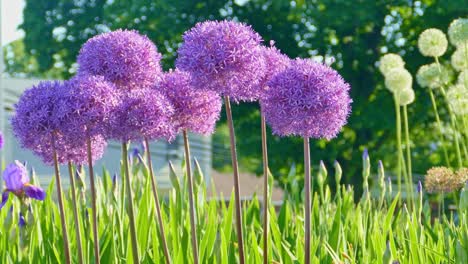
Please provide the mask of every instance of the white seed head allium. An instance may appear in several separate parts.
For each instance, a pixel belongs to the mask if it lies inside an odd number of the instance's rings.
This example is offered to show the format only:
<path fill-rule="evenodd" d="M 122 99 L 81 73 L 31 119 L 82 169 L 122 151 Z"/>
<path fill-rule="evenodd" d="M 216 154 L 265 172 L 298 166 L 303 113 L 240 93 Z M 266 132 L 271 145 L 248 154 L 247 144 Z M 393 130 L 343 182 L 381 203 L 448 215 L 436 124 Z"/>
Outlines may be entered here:
<path fill-rule="evenodd" d="M 390 71 L 388 73 L 385 78 L 385 84 L 387 88 L 388 89 L 394 93 L 404 89 L 411 89 L 413 79 L 411 75 L 406 69 L 402 68 L 398 68 Z"/>
<path fill-rule="evenodd" d="M 450 87 L 447 92 L 447 99 L 454 113 L 454 114 L 462 116 L 468 114 L 468 90 L 464 85 L 460 84 L 457 84 Z"/>
<path fill-rule="evenodd" d="M 405 64 L 405 63 L 399 54 L 389 53 L 380 58 L 380 60 L 379 69 L 384 76 L 388 74 L 388 72 L 396 68 L 403 68 Z"/>
<path fill-rule="evenodd" d="M 457 80 L 457 84 L 460 84 L 466 86 L 464 87 L 468 87 L 468 69 L 466 69 L 462 71 L 459 75 Z"/>
<path fill-rule="evenodd" d="M 414 102 L 415 98 L 415 94 L 413 89 L 411 88 L 407 89 L 404 89 L 399 91 L 398 96 L 398 104 L 401 106 L 405 106 L 410 104 Z"/>
<path fill-rule="evenodd" d="M 464 69 L 468 69 L 468 46 L 464 45 L 458 47 L 451 57 L 451 63 L 454 69 L 456 69 L 458 71 L 463 71 Z"/>
<path fill-rule="evenodd" d="M 449 67 L 440 64 L 440 69 L 438 63 L 431 63 L 433 64 L 424 65 L 420 67 L 416 75 L 416 79 L 418 83 L 421 87 L 427 87 L 433 89 L 438 88 L 442 86 L 447 84 L 453 80 L 453 70 Z"/>
<path fill-rule="evenodd" d="M 451 22 L 448 31 L 449 38 L 451 43 L 456 46 L 466 45 L 468 42 L 468 19 L 466 18 L 460 18 Z"/>
<path fill-rule="evenodd" d="M 420 35 L 418 41 L 418 46 L 420 51 L 422 55 L 429 57 L 439 57 L 443 55 L 447 49 L 448 43 L 447 39 L 444 33 L 438 29 L 433 28 L 423 31 Z"/>

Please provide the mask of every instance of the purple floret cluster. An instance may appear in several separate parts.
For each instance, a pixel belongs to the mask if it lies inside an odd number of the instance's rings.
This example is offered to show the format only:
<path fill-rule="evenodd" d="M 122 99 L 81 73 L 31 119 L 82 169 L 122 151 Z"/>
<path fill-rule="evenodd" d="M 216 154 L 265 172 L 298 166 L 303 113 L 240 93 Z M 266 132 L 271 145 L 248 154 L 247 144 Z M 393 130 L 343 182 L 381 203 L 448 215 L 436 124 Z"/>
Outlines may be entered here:
<path fill-rule="evenodd" d="M 79 66 L 78 75 L 99 75 L 104 76 L 107 80 L 112 82 L 118 87 L 125 90 L 145 88 L 151 87 L 160 78 L 162 71 L 160 61 L 162 56 L 158 51 L 155 45 L 150 39 L 134 30 L 117 30 L 112 32 L 98 35 L 88 40 L 81 49 L 77 59 Z"/>
<path fill-rule="evenodd" d="M 262 53 L 266 63 L 265 73 L 263 77 L 260 81 L 258 89 L 259 91 L 259 97 L 260 101 L 268 92 L 269 87 L 268 86 L 268 81 L 276 75 L 281 72 L 287 69 L 291 62 L 291 59 L 287 56 L 281 53 L 277 48 L 273 46 L 272 42 L 270 47 L 266 47 L 262 46 L 260 49 Z"/>
<path fill-rule="evenodd" d="M 178 50 L 178 57 L 176 61 L 177 68 L 183 71 L 191 72 L 193 85 L 202 89 L 209 89 L 215 91 L 224 96 L 228 96 L 235 101 L 254 101 L 258 99 L 259 94 L 258 85 L 265 72 L 266 63 L 261 55 L 260 46 L 262 40 L 261 36 L 257 33 L 248 25 L 231 21 L 208 21 L 197 24 L 191 29 L 184 34 L 182 46 Z"/>
<path fill-rule="evenodd" d="M 307 59 L 295 59 L 286 70 L 276 75 L 268 82 L 269 90 L 262 102 L 262 107 L 267 121 L 273 129 L 273 133 L 281 136 L 296 135 L 305 137 L 330 139 L 336 137 L 343 125 L 345 125 L 351 109 L 351 99 L 349 95 L 349 91 L 350 87 L 336 71 L 329 66 Z"/>
<path fill-rule="evenodd" d="M 186 72 L 180 71 L 176 69 L 176 70 L 165 74 L 161 83 L 155 88 L 161 91 L 167 95 L 174 107 L 175 111 L 173 118 L 174 125 L 177 131 L 186 130 L 205 135 L 213 134 L 215 128 L 216 122 L 219 118 L 222 104 L 220 96 L 215 91 L 198 89 L 192 86 L 191 76 Z"/>

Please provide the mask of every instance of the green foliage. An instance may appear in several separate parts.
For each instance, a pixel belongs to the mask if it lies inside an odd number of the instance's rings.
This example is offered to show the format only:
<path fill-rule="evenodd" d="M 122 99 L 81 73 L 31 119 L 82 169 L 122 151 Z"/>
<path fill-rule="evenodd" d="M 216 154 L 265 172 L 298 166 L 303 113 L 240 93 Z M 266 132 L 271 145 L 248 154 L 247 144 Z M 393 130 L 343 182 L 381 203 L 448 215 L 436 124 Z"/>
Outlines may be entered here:
<path fill-rule="evenodd" d="M 418 206 L 419 210 L 410 211 L 398 205 L 399 195 L 395 197 L 381 190 L 371 197 L 367 197 L 355 205 L 353 189 L 349 186 L 340 185 L 336 194 L 332 197 L 329 185 L 323 185 L 314 195 L 312 206 L 312 242 L 311 249 L 312 263 L 394 263 L 397 259 L 401 263 L 465 263 L 468 256 L 468 211 L 462 204 L 455 217 L 435 218 L 428 206 L 423 206 L 423 199 Z M 0 211 L 0 263 L 63 263 L 64 257 L 58 207 L 53 199 L 54 181 L 47 188 L 47 198 L 42 202 L 32 200 L 30 210 L 26 215 L 27 226 L 18 228 L 18 211 L 20 207 L 18 199 L 9 199 L 4 209 Z M 226 201 L 217 197 L 207 198 L 207 186 L 201 182 L 195 185 L 197 234 L 201 263 L 237 263 L 237 242 L 234 224 L 234 194 Z M 126 198 L 123 191 L 125 183 L 118 180 L 114 186 L 107 170 L 103 170 L 102 176 L 97 178 L 97 201 L 101 256 L 102 263 L 126 263 L 131 260 L 130 253 L 128 219 L 125 209 Z M 270 220 L 269 253 L 271 263 L 303 263 L 304 231 L 303 203 L 296 196 L 286 195 L 281 207 L 269 207 Z M 138 241 L 142 263 L 164 263 L 164 255 L 160 241 L 146 164 L 136 163 L 132 167 L 132 185 L 135 195 Z M 190 245 L 190 225 L 188 203 L 187 178 L 179 176 L 180 181 L 173 181 L 174 188 L 169 189 L 161 205 L 169 251 L 174 263 L 194 263 Z M 79 196 L 78 210 L 81 229 L 85 263 L 92 263 L 93 259 L 89 195 L 85 196 L 83 186 L 75 190 L 68 190 L 65 201 L 66 219 L 72 252 L 76 252 L 75 226 L 72 211 L 71 192 L 75 191 Z M 252 200 L 245 203 L 243 213 L 247 263 L 262 263 L 263 231 L 260 200 L 255 195 Z M 202 177 L 202 172 L 197 168 L 195 173 Z M 13 205 L 13 214 L 8 210 Z M 388 202 L 380 203 L 381 198 Z M 462 197 L 467 195 L 465 190 Z"/>
<path fill-rule="evenodd" d="M 321 159 L 330 165 L 335 158 L 349 169 L 343 176 L 348 181 L 358 182 L 360 154 L 364 147 L 376 150 L 373 156 L 383 160 L 386 165 L 394 167 L 396 159 L 390 153 L 396 153 L 393 128 L 394 120 L 392 99 L 389 93 L 383 90 L 382 79 L 375 67 L 375 63 L 382 53 L 398 51 L 403 55 L 411 72 L 415 72 L 418 66 L 428 61 L 414 49 L 418 34 L 425 28 L 434 26 L 445 30 L 451 20 L 467 14 L 466 0 L 435 0 L 407 1 L 361 0 L 357 1 L 337 0 L 304 1 L 258 0 L 229 1 L 209 0 L 204 1 L 162 0 L 157 1 L 145 0 L 121 1 L 88 0 L 80 1 L 58 0 L 27 0 L 22 28 L 26 33 L 24 40 L 26 53 L 37 60 L 37 74 L 47 73 L 52 69 L 57 70 L 62 78 L 69 78 L 76 70 L 75 59 L 81 45 L 90 37 L 102 32 L 119 28 L 136 29 L 150 37 L 164 55 L 163 62 L 165 70 L 172 67 L 182 33 L 199 21 L 210 19 L 233 19 L 249 23 L 264 37 L 266 44 L 270 40 L 275 40 L 277 46 L 291 57 L 313 57 L 320 58 L 333 56 L 337 59 L 334 66 L 352 86 L 353 110 L 349 123 L 338 138 L 328 142 L 321 140 L 312 141 L 312 162 L 316 164 Z M 417 103 L 410 110 L 411 138 L 417 138 L 419 143 L 413 150 L 418 156 L 413 167 L 415 172 L 423 172 L 432 165 L 441 163 L 443 159 L 442 151 L 429 149 L 429 145 L 438 140 L 436 134 L 426 132 L 435 130 L 434 117 L 429 114 L 430 102 L 426 92 L 416 90 Z M 233 106 L 242 169 L 261 173 L 261 151 L 260 144 L 260 122 L 258 105 L 254 103 Z M 278 171 L 277 177 L 285 176 L 292 163 L 302 158 L 300 139 L 270 137 L 269 146 L 272 171 Z M 227 138 L 218 137 L 220 144 Z M 451 154 L 452 161 L 456 155 Z"/>

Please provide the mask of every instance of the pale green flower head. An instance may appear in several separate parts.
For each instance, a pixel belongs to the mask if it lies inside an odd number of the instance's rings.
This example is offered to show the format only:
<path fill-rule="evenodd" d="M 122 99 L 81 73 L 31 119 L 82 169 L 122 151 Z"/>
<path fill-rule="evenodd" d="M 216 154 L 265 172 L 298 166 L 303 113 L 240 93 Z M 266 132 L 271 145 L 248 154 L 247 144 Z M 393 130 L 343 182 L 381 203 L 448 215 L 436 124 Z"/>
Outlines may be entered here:
<path fill-rule="evenodd" d="M 444 33 L 438 29 L 433 28 L 423 31 L 420 35 L 418 41 L 418 46 L 420 51 L 422 55 L 429 57 L 439 57 L 443 55 L 447 49 L 448 43 L 447 39 Z"/>
<path fill-rule="evenodd" d="M 453 73 L 452 69 L 444 65 L 440 65 L 440 71 L 439 66 L 435 62 L 430 64 L 421 66 L 418 71 L 416 75 L 416 79 L 418 83 L 421 87 L 427 87 L 433 89 L 438 88 L 452 81 L 453 77 Z"/>
<path fill-rule="evenodd" d="M 411 88 L 407 89 L 404 89 L 398 92 L 398 104 L 401 106 L 405 106 L 410 104 L 414 102 L 415 98 L 415 94 L 413 89 Z"/>
<path fill-rule="evenodd" d="M 399 54 L 389 53 L 380 58 L 380 62 L 379 69 L 384 76 L 388 74 L 389 71 L 396 68 L 403 68 L 405 64 L 405 63 Z"/>
<path fill-rule="evenodd" d="M 466 18 L 459 18 L 453 21 L 452 21 L 449 27 L 448 32 L 449 38 L 451 43 L 456 46 L 467 45 L 468 41 L 468 19 Z"/>
<path fill-rule="evenodd" d="M 385 84 L 387 88 L 388 89 L 394 93 L 406 89 L 411 89 L 413 79 L 411 75 L 406 69 L 402 68 L 398 68 L 392 70 L 387 73 L 385 80 Z"/>
<path fill-rule="evenodd" d="M 462 71 L 459 75 L 457 80 L 457 84 L 461 84 L 465 86 L 466 87 L 468 87 L 468 69 L 466 69 Z"/>
<path fill-rule="evenodd" d="M 464 85 L 460 84 L 456 84 L 449 88 L 447 92 L 447 98 L 452 109 L 455 115 L 467 115 L 468 113 L 468 90 Z"/>
<path fill-rule="evenodd" d="M 458 71 L 463 71 L 464 69 L 468 69 L 468 47 L 463 45 L 461 47 L 460 45 L 452 55 L 451 59 L 451 63 L 454 69 L 456 69 Z"/>

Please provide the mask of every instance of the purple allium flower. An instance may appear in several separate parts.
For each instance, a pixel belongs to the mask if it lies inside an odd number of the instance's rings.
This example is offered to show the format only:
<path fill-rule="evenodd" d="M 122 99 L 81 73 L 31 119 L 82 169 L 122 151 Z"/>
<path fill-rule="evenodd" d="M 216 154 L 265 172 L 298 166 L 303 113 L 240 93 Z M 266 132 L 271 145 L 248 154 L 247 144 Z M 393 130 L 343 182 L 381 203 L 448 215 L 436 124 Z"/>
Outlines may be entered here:
<path fill-rule="evenodd" d="M 262 79 L 260 80 L 258 92 L 259 92 L 259 98 L 263 97 L 263 94 L 268 92 L 268 88 L 267 84 L 269 80 L 270 80 L 277 74 L 285 70 L 289 66 L 291 62 L 290 58 L 283 54 L 275 47 L 273 45 L 274 42 L 270 42 L 271 46 L 267 47 L 262 46 L 260 49 L 263 54 L 266 64 L 266 68 L 265 73 Z"/>
<path fill-rule="evenodd" d="M 93 75 L 99 75 L 104 76 L 107 80 L 116 84 L 119 88 L 126 89 L 148 88 L 154 84 L 162 73 L 162 69 L 160 64 L 161 56 L 153 42 L 144 35 L 140 35 L 137 31 L 121 30 L 116 31 L 100 34 L 88 40 L 82 47 L 78 56 L 77 61 L 79 65 L 78 74 Z"/>
<path fill-rule="evenodd" d="M 186 129 L 193 132 L 206 135 L 211 134 L 214 132 L 216 122 L 219 118 L 222 104 L 220 96 L 213 91 L 194 88 L 191 84 L 191 76 L 186 72 L 180 71 L 176 69 L 176 70 L 165 74 L 161 83 L 156 88 L 165 94 L 174 106 L 175 112 L 172 119 L 176 130 L 179 132 Z"/>
<path fill-rule="evenodd" d="M 263 111 L 267 121 L 272 127 L 273 133 L 281 136 L 296 135 L 304 137 L 321 138 L 330 139 L 335 137 L 346 123 L 351 109 L 351 100 L 349 94 L 350 87 L 336 71 L 328 66 L 313 61 L 309 59 L 295 59 L 286 70 L 276 75 L 268 83 L 270 89 L 261 102 Z"/>
<path fill-rule="evenodd" d="M 126 92 L 122 103 L 113 114 L 111 118 L 111 126 L 110 137 L 121 142 L 132 141 L 141 141 L 145 139 L 159 139 L 163 138 L 168 140 L 172 140 L 176 134 L 174 127 L 171 122 L 172 115 L 174 114 L 174 108 L 170 102 L 164 94 L 154 89 L 137 89 Z"/>
<path fill-rule="evenodd" d="M 59 164 L 70 161 L 80 164 L 86 162 L 86 145 L 83 139 L 83 127 L 77 126 L 76 115 L 72 115 L 74 107 L 78 103 L 68 97 L 70 87 L 62 82 L 54 81 L 44 81 L 24 92 L 15 106 L 15 112 L 11 120 L 13 131 L 15 135 L 19 140 L 22 147 L 29 149 L 35 154 L 39 156 L 46 164 L 53 164 L 53 150 L 54 145 L 57 152 Z M 92 157 L 96 159 L 102 155 L 106 144 L 103 138 L 99 134 L 92 137 L 92 145 L 95 150 Z"/>
<path fill-rule="evenodd" d="M 29 197 L 38 200 L 44 200 L 46 193 L 40 188 L 29 184 L 29 178 L 27 170 L 25 166 L 18 161 L 15 162 L 7 166 L 3 173 L 3 178 L 5 182 L 5 189 L 2 194 L 2 200 L 0 204 L 0 209 L 4 206 L 8 199 L 10 192 L 17 196 L 18 198 L 23 199 Z"/>
<path fill-rule="evenodd" d="M 0 149 L 2 149 L 4 144 L 4 139 L 3 134 L 0 130 Z"/>
<path fill-rule="evenodd" d="M 258 86 L 262 77 L 265 73 L 265 61 L 260 50 L 260 45 L 262 38 L 248 25 L 231 21 L 206 21 L 195 25 L 192 29 L 184 33 L 183 42 L 178 51 L 178 57 L 176 61 L 176 65 L 178 69 L 191 73 L 193 84 L 200 88 L 213 90 L 218 92 L 224 96 L 229 96 L 235 101 L 253 101 L 257 99 L 259 94 Z"/>

